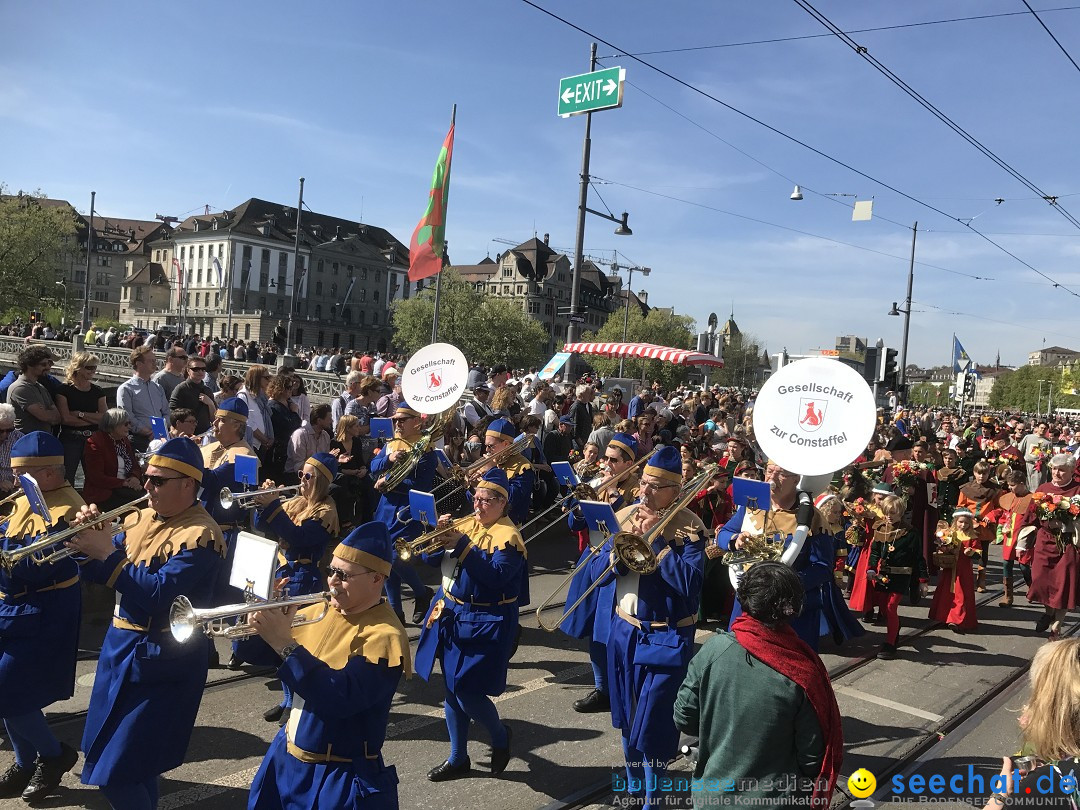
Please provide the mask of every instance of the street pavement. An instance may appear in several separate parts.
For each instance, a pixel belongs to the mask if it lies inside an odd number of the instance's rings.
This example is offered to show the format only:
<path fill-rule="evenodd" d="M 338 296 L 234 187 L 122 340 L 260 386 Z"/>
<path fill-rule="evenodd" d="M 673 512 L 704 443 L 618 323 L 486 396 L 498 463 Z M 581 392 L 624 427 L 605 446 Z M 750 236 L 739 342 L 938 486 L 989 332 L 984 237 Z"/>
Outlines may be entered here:
<path fill-rule="evenodd" d="M 383 756 L 398 769 L 401 807 L 413 810 L 472 808 L 522 810 L 556 807 L 558 801 L 610 783 L 621 767 L 620 741 L 607 714 L 578 714 L 570 704 L 590 690 L 592 681 L 585 642 L 537 628 L 533 609 L 561 583 L 577 550 L 556 528 L 530 544 L 533 606 L 523 613 L 521 645 L 510 666 L 507 692 L 496 700 L 502 718 L 514 729 L 514 757 L 501 777 L 485 775 L 489 744 L 484 731 L 474 727 L 468 750 L 475 769 L 471 778 L 435 785 L 426 781 L 426 772 L 447 757 L 449 745 L 441 708 L 443 688 L 437 671 L 429 684 L 416 677 L 403 684 L 394 702 Z M 1032 630 L 1039 608 L 1018 597 L 1013 608 L 998 608 L 996 592 L 991 602 L 979 609 L 980 629 L 960 636 L 940 627 L 902 646 L 900 659 L 890 662 L 872 660 L 834 681 L 845 727 L 846 755 L 840 789 L 846 789 L 847 774 L 862 766 L 876 772 L 908 754 L 943 725 L 1024 666 L 1044 639 Z M 277 682 L 264 676 L 235 680 L 237 674 L 223 668 L 212 670 L 185 764 L 162 778 L 162 810 L 192 807 L 209 810 L 244 807 L 251 778 L 278 726 L 263 720 L 261 712 L 278 702 Z M 105 591 L 88 591 L 86 617 L 75 697 L 49 709 L 61 739 L 77 746 L 82 728 L 82 717 L 64 718 L 87 707 L 95 664 L 94 655 L 112 606 Z M 1002 706 L 970 740 L 957 741 L 940 768 L 972 762 L 988 775 L 998 772 L 1001 755 L 1016 750 L 1015 705 Z M 883 628 L 869 627 L 866 636 L 840 649 L 823 638 L 821 655 L 830 670 L 871 654 L 882 644 Z M 57 795 L 42 806 L 54 808 L 108 808 L 96 789 L 82 786 L 69 774 Z M 928 598 L 919 607 L 901 607 L 903 634 L 927 628 Z M 610 792 L 597 798 L 591 807 L 609 807 L 620 798 Z M 422 577 L 435 585 L 437 569 L 420 566 Z M 0 808 L 26 806 L 19 800 L 0 800 Z M 698 629 L 698 643 L 706 640 L 714 629 Z M 222 660 L 228 660 L 228 645 L 217 641 Z M 692 764 L 681 760 L 674 769 L 688 773 Z M 0 768 L 7 767 L 7 755 L 0 753 Z M 673 797 L 669 807 L 685 806 Z M 419 629 L 409 626 L 414 642 Z"/>

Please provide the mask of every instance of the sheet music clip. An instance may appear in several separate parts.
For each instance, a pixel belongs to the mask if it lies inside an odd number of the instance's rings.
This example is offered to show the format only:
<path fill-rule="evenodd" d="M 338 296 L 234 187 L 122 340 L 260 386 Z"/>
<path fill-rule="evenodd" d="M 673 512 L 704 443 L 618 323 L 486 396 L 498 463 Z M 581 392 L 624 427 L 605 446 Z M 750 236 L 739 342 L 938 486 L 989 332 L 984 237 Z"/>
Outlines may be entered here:
<path fill-rule="evenodd" d="M 612 506 L 608 502 L 588 501 L 579 501 L 580 512 L 590 531 L 599 532 L 605 536 L 610 536 L 619 530 L 619 524 Z"/>
<path fill-rule="evenodd" d="M 569 489 L 575 488 L 580 482 L 571 464 L 565 461 L 555 461 L 550 464 L 554 476 L 560 485 Z"/>
<path fill-rule="evenodd" d="M 409 502 L 408 511 L 413 520 L 419 520 L 425 527 L 433 527 L 438 521 L 437 507 L 434 494 L 411 489 L 409 493 Z"/>
<path fill-rule="evenodd" d="M 766 511 L 770 508 L 771 502 L 770 495 L 771 491 L 769 483 L 741 477 L 734 477 L 732 485 L 733 501 L 736 506 L 744 506 L 749 510 L 757 510 Z"/>
<path fill-rule="evenodd" d="M 258 486 L 258 469 L 259 463 L 257 457 L 249 455 L 236 455 L 234 463 L 234 477 L 237 483 L 241 484 L 245 487 Z"/>

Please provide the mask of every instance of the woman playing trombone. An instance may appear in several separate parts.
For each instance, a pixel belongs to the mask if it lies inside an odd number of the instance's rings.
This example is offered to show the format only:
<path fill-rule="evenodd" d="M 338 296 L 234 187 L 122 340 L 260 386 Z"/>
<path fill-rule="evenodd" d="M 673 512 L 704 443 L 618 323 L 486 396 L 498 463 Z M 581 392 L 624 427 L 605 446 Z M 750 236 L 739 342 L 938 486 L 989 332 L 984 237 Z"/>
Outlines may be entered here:
<path fill-rule="evenodd" d="M 426 616 L 415 659 L 417 672 L 426 680 L 431 676 L 436 658 L 440 663 L 446 687 L 445 714 L 452 749 L 447 759 L 427 773 L 430 781 L 441 782 L 466 776 L 472 768 L 467 751 L 468 727 L 472 720 L 485 727 L 491 739 L 490 773 L 502 773 L 510 758 L 511 730 L 503 724 L 490 697 L 505 692 L 507 669 L 518 628 L 518 597 L 525 568 L 526 550 L 517 529 L 507 516 L 509 489 L 506 473 L 497 468 L 488 471 L 478 483 L 473 501 L 474 515 L 451 526 L 449 515 L 440 516 L 441 548 L 423 554 L 423 560 L 442 569 L 443 584 Z"/>
<path fill-rule="evenodd" d="M 330 485 L 338 471 L 337 459 L 328 453 L 317 453 L 306 461 L 299 474 L 299 494 L 281 504 L 276 494 L 255 495 L 255 501 L 260 507 L 255 517 L 255 527 L 280 542 L 285 561 L 276 572 L 276 579 L 287 578 L 284 596 L 300 596 L 322 590 L 319 562 L 329 542 L 338 536 L 340 529 L 336 506 L 329 494 Z M 278 721 L 292 706 L 292 691 L 282 682 L 282 702 L 263 714 L 268 721 Z M 238 642 L 234 651 L 238 658 L 251 660 L 254 656 L 244 652 L 245 642 Z M 277 485 L 272 481 L 265 481 L 262 488 L 271 490 Z"/>

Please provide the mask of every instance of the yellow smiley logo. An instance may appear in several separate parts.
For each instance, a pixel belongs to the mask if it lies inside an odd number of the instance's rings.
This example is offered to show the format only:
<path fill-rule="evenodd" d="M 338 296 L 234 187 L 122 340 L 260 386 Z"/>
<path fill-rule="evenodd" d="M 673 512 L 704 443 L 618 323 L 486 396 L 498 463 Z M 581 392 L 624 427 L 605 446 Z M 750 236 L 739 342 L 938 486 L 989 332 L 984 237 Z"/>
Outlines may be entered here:
<path fill-rule="evenodd" d="M 847 784 L 850 793 L 857 798 L 867 798 L 873 794 L 876 788 L 876 779 L 873 773 L 864 768 L 861 768 L 850 775 Z"/>

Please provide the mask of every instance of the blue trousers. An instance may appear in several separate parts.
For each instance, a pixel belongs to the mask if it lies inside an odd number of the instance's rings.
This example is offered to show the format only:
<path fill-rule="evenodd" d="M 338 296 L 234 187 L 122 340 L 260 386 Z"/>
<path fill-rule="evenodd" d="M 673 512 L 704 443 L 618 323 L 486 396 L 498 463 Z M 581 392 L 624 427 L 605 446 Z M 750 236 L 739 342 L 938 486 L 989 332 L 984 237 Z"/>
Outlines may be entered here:
<path fill-rule="evenodd" d="M 444 706 L 451 747 L 449 761 L 454 765 L 460 765 L 468 760 L 467 747 L 469 722 L 473 720 L 485 727 L 491 738 L 491 745 L 496 748 L 505 748 L 507 744 L 506 728 L 502 723 L 493 701 L 486 695 L 479 693 L 456 693 L 447 691 Z"/>
<path fill-rule="evenodd" d="M 623 736 L 622 740 L 627 774 L 627 793 L 635 798 L 644 799 L 644 807 L 660 806 L 664 799 L 665 794 L 659 790 L 659 781 L 665 775 L 667 768 L 667 762 L 651 761 L 640 751 L 632 747 L 627 737 Z"/>
<path fill-rule="evenodd" d="M 50 729 L 41 710 L 35 710 L 24 714 L 3 719 L 14 750 L 16 763 L 22 768 L 32 768 L 38 755 L 47 758 L 59 756 L 61 752 L 60 743 Z"/>
<path fill-rule="evenodd" d="M 113 785 L 105 785 L 100 788 L 114 810 L 155 810 L 158 805 L 159 792 L 158 777 L 154 776 L 141 783 L 125 783 Z"/>
<path fill-rule="evenodd" d="M 402 612 L 401 599 L 401 585 L 403 580 L 412 590 L 414 599 L 426 589 L 415 568 L 412 564 L 399 558 L 395 558 L 390 575 L 386 581 L 385 589 L 388 601 L 392 609 L 396 612 Z"/>

